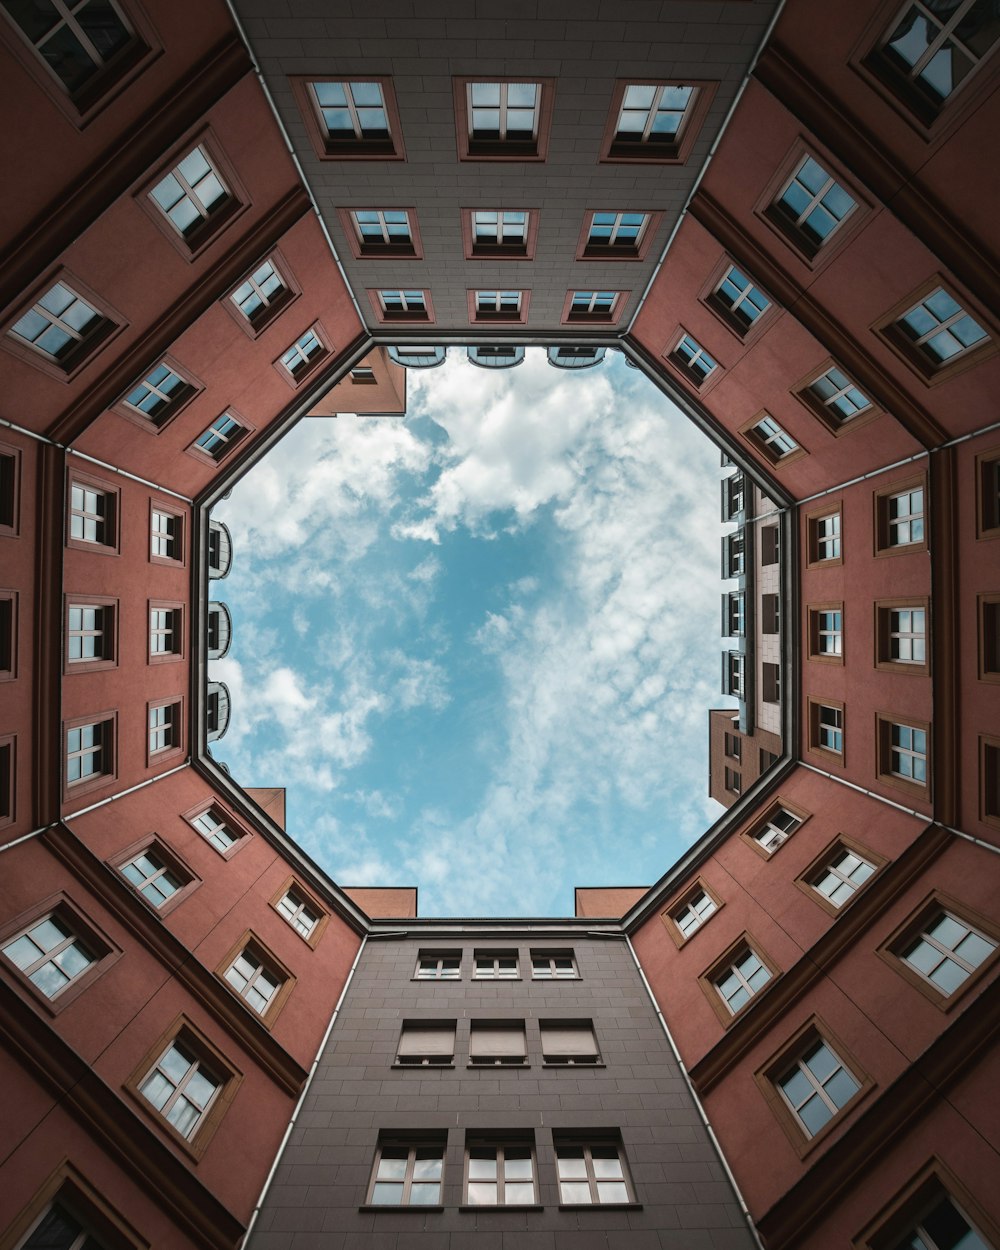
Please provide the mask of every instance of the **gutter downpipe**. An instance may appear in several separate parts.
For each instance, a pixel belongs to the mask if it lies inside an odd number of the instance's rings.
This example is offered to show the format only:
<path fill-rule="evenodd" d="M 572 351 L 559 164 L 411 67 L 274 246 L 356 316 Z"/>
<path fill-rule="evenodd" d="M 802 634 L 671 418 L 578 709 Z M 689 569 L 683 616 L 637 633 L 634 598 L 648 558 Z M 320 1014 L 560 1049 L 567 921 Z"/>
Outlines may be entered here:
<path fill-rule="evenodd" d="M 643 984 L 699 1116 L 701 1124 L 708 1136 L 731 1186 L 749 1230 L 758 1250 L 765 1250 L 749 1209 L 692 1082 L 652 989 L 636 954 L 630 938 L 626 932 L 624 938 L 634 964 Z"/>
<path fill-rule="evenodd" d="M 292 1134 L 337 1019 L 344 999 L 351 983 L 369 935 L 365 932 L 323 1037 L 313 1060 L 299 1097 L 268 1173 L 240 1244 L 241 1248 L 248 1246 L 250 1238 L 280 1163 L 284 1151 Z"/>

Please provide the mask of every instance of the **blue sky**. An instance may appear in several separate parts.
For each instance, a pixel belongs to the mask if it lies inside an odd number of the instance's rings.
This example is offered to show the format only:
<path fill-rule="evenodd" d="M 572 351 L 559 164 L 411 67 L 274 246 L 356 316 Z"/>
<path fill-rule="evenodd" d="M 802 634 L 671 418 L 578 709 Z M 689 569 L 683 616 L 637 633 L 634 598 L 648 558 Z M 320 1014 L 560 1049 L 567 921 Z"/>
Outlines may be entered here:
<path fill-rule="evenodd" d="M 574 885 L 652 883 L 722 812 L 707 796 L 707 708 L 728 703 L 719 693 L 719 452 L 647 380 L 613 351 L 599 367 L 574 374 L 549 367 L 543 349 L 528 349 L 523 365 L 507 372 L 476 369 L 453 347 L 443 367 L 409 374 L 407 418 L 305 419 L 215 510 L 233 531 L 235 557 L 231 576 L 211 588 L 234 613 L 234 646 L 209 672 L 228 683 L 233 697 L 232 727 L 214 749 L 241 784 L 286 786 L 289 831 L 341 885 L 418 885 L 421 915 L 571 915 Z"/>

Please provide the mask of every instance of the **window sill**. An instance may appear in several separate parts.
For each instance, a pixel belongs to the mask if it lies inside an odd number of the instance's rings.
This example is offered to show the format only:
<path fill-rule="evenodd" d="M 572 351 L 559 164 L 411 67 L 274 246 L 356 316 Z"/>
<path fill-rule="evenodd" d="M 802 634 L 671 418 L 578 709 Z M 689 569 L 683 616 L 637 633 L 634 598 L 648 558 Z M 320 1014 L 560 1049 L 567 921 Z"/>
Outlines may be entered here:
<path fill-rule="evenodd" d="M 524 1212 L 531 1211 L 541 1211 L 545 1209 L 542 1204 L 505 1204 L 487 1205 L 461 1205 L 457 1208 L 460 1212 L 483 1213 L 520 1211 Z"/>
<path fill-rule="evenodd" d="M 446 1209 L 441 1205 L 379 1205 L 365 1204 L 358 1207 L 359 1212 L 366 1213 L 407 1213 L 415 1215 L 428 1212 L 442 1212 Z"/>
<path fill-rule="evenodd" d="M 480 1064 L 470 1063 L 466 1065 L 467 1069 L 484 1070 L 494 1073 L 506 1070 L 522 1070 L 531 1068 L 531 1064 L 527 1062 L 504 1064 L 484 1063 Z"/>
<path fill-rule="evenodd" d="M 455 1063 L 413 1064 L 404 1064 L 396 1062 L 390 1065 L 391 1069 L 397 1070 L 423 1073 L 428 1071 L 439 1070 L 455 1070 Z"/>
<path fill-rule="evenodd" d="M 600 1061 L 591 1063 L 564 1063 L 545 1061 L 543 1059 L 542 1068 L 551 1069 L 571 1070 L 575 1072 L 582 1070 L 603 1069 L 607 1066 L 605 1063 Z"/>
<path fill-rule="evenodd" d="M 643 1204 L 635 1202 L 619 1203 L 558 1204 L 558 1210 L 573 1211 L 599 1211 L 616 1210 L 637 1211 L 643 1209 Z"/>

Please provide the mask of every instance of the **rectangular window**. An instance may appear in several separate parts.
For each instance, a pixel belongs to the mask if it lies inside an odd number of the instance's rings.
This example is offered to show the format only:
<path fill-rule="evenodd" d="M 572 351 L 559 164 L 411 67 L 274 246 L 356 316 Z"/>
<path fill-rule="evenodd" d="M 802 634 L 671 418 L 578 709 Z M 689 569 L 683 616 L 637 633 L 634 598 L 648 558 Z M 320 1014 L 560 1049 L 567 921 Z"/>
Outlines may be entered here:
<path fill-rule="evenodd" d="M 179 657 L 183 652 L 183 609 L 178 607 L 152 607 L 150 611 L 149 638 L 149 652 L 151 657 Z"/>
<path fill-rule="evenodd" d="M 621 1146 L 617 1141 L 593 1142 L 580 1142 L 554 1135 L 560 1205 L 580 1205 L 628 1204 L 634 1201 Z"/>
<path fill-rule="evenodd" d="M 934 374 L 958 359 L 988 346 L 991 342 L 989 334 L 950 293 L 938 285 L 889 324 L 886 330 L 925 374 Z"/>
<path fill-rule="evenodd" d="M 771 751 L 764 748 L 759 748 L 759 770 L 761 775 L 768 771 L 771 767 L 777 763 L 780 757 L 777 753 Z"/>
<path fill-rule="evenodd" d="M 398 134 L 399 126 L 390 84 L 385 79 L 363 82 L 335 81 L 309 81 L 306 86 L 313 119 L 318 124 L 319 152 L 320 157 L 345 159 L 361 157 L 378 157 L 382 159 L 398 159 L 403 155 L 394 138 L 394 129 Z"/>
<path fill-rule="evenodd" d="M 828 860 L 820 870 L 810 876 L 809 885 L 835 909 L 840 909 L 876 871 L 876 866 L 848 847 L 838 844 Z"/>
<path fill-rule="evenodd" d="M 927 608 L 923 603 L 890 602 L 876 603 L 876 648 L 877 664 L 901 671 L 924 673 L 928 672 L 927 631 Z"/>
<path fill-rule="evenodd" d="M 472 1142 L 467 1147 L 467 1176 L 465 1201 L 470 1206 L 501 1206 L 514 1207 L 535 1205 L 537 1199 L 534 1151 L 530 1143 L 490 1143 L 476 1144 Z"/>
<path fill-rule="evenodd" d="M 724 632 L 729 636 L 743 636 L 745 632 L 745 594 L 741 591 L 728 593 L 724 598 L 725 618 L 725 627 Z"/>
<path fill-rule="evenodd" d="M 861 1084 L 826 1041 L 819 1037 L 813 1037 L 801 1054 L 776 1079 L 774 1083 L 784 1103 L 807 1138 L 812 1138 L 846 1106 L 860 1092 Z"/>
<path fill-rule="evenodd" d="M 78 936 L 64 916 L 58 912 L 32 922 L 31 926 L 2 947 L 3 954 L 47 999 L 54 999 L 97 963 L 100 956 L 92 946 Z"/>
<path fill-rule="evenodd" d="M 928 760 L 928 731 L 926 727 L 898 723 L 879 716 L 879 773 L 881 777 L 895 779 L 925 790 L 929 783 Z"/>
<path fill-rule="evenodd" d="M 271 256 L 255 269 L 229 296 L 229 305 L 238 311 L 239 317 L 255 328 L 260 328 L 274 317 L 292 299 L 292 291 L 275 258 Z"/>
<path fill-rule="evenodd" d="M 780 597 L 776 594 L 762 594 L 761 599 L 761 606 L 760 610 L 761 620 L 761 629 L 764 634 L 775 635 L 779 633 L 780 627 Z"/>
<path fill-rule="evenodd" d="M 477 290 L 475 293 L 476 317 L 495 315 L 510 317 L 519 314 L 521 305 L 521 291 L 493 291 Z"/>
<path fill-rule="evenodd" d="M 280 364 L 294 380 L 298 381 L 307 375 L 322 358 L 328 354 L 328 350 L 315 325 L 298 338 L 280 357 Z"/>
<path fill-rule="evenodd" d="M 810 565 L 826 562 L 839 562 L 841 558 L 841 512 L 837 512 L 808 517 L 808 544 Z"/>
<path fill-rule="evenodd" d="M 856 201 L 812 156 L 804 156 L 771 205 L 769 215 L 780 224 L 796 246 L 808 256 L 812 256 L 825 246 L 857 207 Z"/>
<path fill-rule="evenodd" d="M 7 445 L 0 444 L 0 537 L 13 537 L 17 535 L 19 526 L 20 451 Z"/>
<path fill-rule="evenodd" d="M 71 486 L 70 515 L 70 537 L 78 542 L 90 543 L 100 546 L 117 547 L 117 494 L 81 483 L 73 482 Z"/>
<path fill-rule="evenodd" d="M 68 373 L 111 331 L 112 323 L 66 282 L 59 281 L 41 295 L 31 308 L 11 324 L 8 334 L 16 344 L 22 345 Z"/>
<path fill-rule="evenodd" d="M 38 0 L 31 7 L 18 4 L 15 0 L 4 0 L 3 7 L 11 21 L 17 26 L 40 60 L 69 96 L 83 107 L 102 90 L 106 90 L 119 73 L 130 67 L 142 47 L 115 0 Z"/>
<path fill-rule="evenodd" d="M 16 783 L 15 762 L 16 764 L 15 747 L 16 739 L 14 735 L 4 735 L 0 740 L 0 828 L 14 823 L 16 808 L 15 799 Z"/>
<path fill-rule="evenodd" d="M 380 1141 L 368 1194 L 368 1204 L 372 1206 L 398 1207 L 402 1206 L 435 1207 L 441 1206 L 445 1147 L 444 1140 L 425 1144 L 393 1144 L 389 1141 Z"/>
<path fill-rule="evenodd" d="M 474 979 L 493 979 L 514 980 L 519 979 L 519 962 L 517 952 L 509 950 L 503 951 L 483 951 L 477 950 L 474 954 Z"/>
<path fill-rule="evenodd" d="M 419 259 L 422 255 L 416 228 L 416 212 L 409 209 L 371 209 L 340 210 L 340 214 L 356 257 L 402 257 L 407 256 Z"/>
<path fill-rule="evenodd" d="M 585 214 L 581 237 L 578 247 L 577 259 L 642 260 L 652 243 L 660 218 L 660 213 L 628 211 L 593 211 Z"/>
<path fill-rule="evenodd" d="M 764 702 L 780 703 L 781 688 L 780 665 L 763 661 L 761 671 L 761 696 Z"/>
<path fill-rule="evenodd" d="M 102 603 L 97 604 L 71 603 L 67 609 L 67 663 L 75 667 L 89 668 L 102 663 L 114 663 L 116 656 L 116 609 L 114 603 Z"/>
<path fill-rule="evenodd" d="M 68 786 L 73 787 L 114 773 L 114 722 L 110 719 L 76 726 L 66 731 L 66 778 Z"/>
<path fill-rule="evenodd" d="M 514 1066 L 526 1064 L 527 1059 L 527 1048 L 524 1021 L 487 1022 L 472 1021 L 470 1029 L 470 1062 L 477 1066 Z"/>
<path fill-rule="evenodd" d="M 280 898 L 275 905 L 278 912 L 302 937 L 309 939 L 314 933 L 321 919 L 319 911 L 294 887 L 290 887 Z"/>
<path fill-rule="evenodd" d="M 10 680 L 17 676 L 18 608 L 18 592 L 9 590 L 0 591 L 0 681 Z"/>
<path fill-rule="evenodd" d="M 997 942 L 947 910 L 938 908 L 925 918 L 915 933 L 911 933 L 895 950 L 897 957 L 924 981 L 945 997 L 954 994 L 972 974 L 992 956 L 997 948 Z"/>
<path fill-rule="evenodd" d="M 982 538 L 991 538 L 1000 536 L 1000 453 L 994 450 L 976 457 L 977 512 L 978 516 L 978 536 Z"/>
<path fill-rule="evenodd" d="M 139 1085 L 139 1092 L 166 1121 L 187 1141 L 193 1139 L 226 1082 L 184 1040 L 178 1039 L 166 1049 Z"/>
<path fill-rule="evenodd" d="M 718 903 L 705 889 L 699 886 L 684 899 L 681 904 L 671 910 L 670 916 L 682 937 L 686 940 L 705 924 L 710 917 L 718 910 Z"/>
<path fill-rule="evenodd" d="M 151 426 L 160 429 L 193 396 L 196 388 L 167 363 L 159 362 L 125 397 L 123 403 L 127 409 L 147 420 Z"/>
<path fill-rule="evenodd" d="M 916 550 L 925 548 L 927 544 L 925 521 L 925 498 L 923 481 L 920 479 L 900 490 L 898 486 L 878 493 L 875 497 L 876 517 L 876 550 L 880 553 L 893 552 L 904 549 Z"/>
<path fill-rule="evenodd" d="M 1000 595 L 982 595 L 978 597 L 979 617 L 979 676 L 981 680 L 994 681 L 1000 679 Z"/>
<path fill-rule="evenodd" d="M 763 823 L 753 828 L 749 835 L 769 856 L 793 835 L 803 822 L 804 817 L 787 809 L 783 806 L 777 806 L 766 818 Z"/>
<path fill-rule="evenodd" d="M 380 290 L 378 293 L 379 303 L 384 314 L 426 314 L 427 308 L 424 290 Z"/>
<path fill-rule="evenodd" d="M 842 756 L 844 748 L 844 715 L 842 706 L 827 705 L 810 701 L 810 745 L 813 749 L 836 754 Z"/>
<path fill-rule="evenodd" d="M 396 1063 L 407 1066 L 432 1066 L 449 1065 L 453 1064 L 455 1045 L 455 1022 L 422 1021 L 418 1022 L 404 1022 L 397 1050 Z"/>
<path fill-rule="evenodd" d="M 738 733 L 724 733 L 724 753 L 726 757 L 740 761 L 742 754 L 742 736 Z"/>
<path fill-rule="evenodd" d="M 725 766 L 724 771 L 724 787 L 726 791 L 738 795 L 742 789 L 742 778 L 740 772 Z"/>
<path fill-rule="evenodd" d="M 811 659 L 827 660 L 840 663 L 843 659 L 843 610 L 839 606 L 809 608 L 809 655 Z"/>
<path fill-rule="evenodd" d="M 711 301 L 714 307 L 723 314 L 724 319 L 742 336 L 773 306 L 767 296 L 736 265 L 729 265 L 712 294 Z"/>
<path fill-rule="evenodd" d="M 460 160 L 544 160 L 547 152 L 554 88 L 553 80 L 529 81 L 476 81 L 457 77 L 454 81 L 457 147 Z"/>
<path fill-rule="evenodd" d="M 150 756 L 180 747 L 182 741 L 181 712 L 181 705 L 179 701 L 155 705 L 150 708 L 148 714 L 148 750 Z"/>
<path fill-rule="evenodd" d="M 357 366 L 351 370 L 350 374 L 352 383 L 359 384 L 366 384 L 376 382 L 374 370 L 371 366 Z"/>
<path fill-rule="evenodd" d="M 746 498 L 746 480 L 742 472 L 738 472 L 723 479 L 721 483 L 722 499 L 722 522 L 734 521 L 745 510 Z"/>
<path fill-rule="evenodd" d="M 742 652 L 732 650 L 723 652 L 723 692 L 741 699 L 745 698 L 745 656 Z"/>
<path fill-rule="evenodd" d="M 761 553 L 761 562 L 763 566 L 777 565 L 779 561 L 779 527 L 775 524 L 760 527 Z"/>
<path fill-rule="evenodd" d="M 615 309 L 620 292 L 612 291 L 575 291 L 571 293 L 567 320 L 588 319 L 606 321 L 614 320 Z"/>
<path fill-rule="evenodd" d="M 436 980 L 457 980 L 461 978 L 461 951 L 420 951 L 414 975 L 415 979 Z"/>
<path fill-rule="evenodd" d="M 813 378 L 796 392 L 810 410 L 835 434 L 857 417 L 875 411 L 872 401 L 848 376 L 840 367 L 832 364 L 821 373 Z"/>
<path fill-rule="evenodd" d="M 771 464 L 777 464 L 786 460 L 801 449 L 792 437 L 769 414 L 765 414 L 742 431 L 750 442 L 762 453 Z"/>
<path fill-rule="evenodd" d="M 489 257 L 495 259 L 531 259 L 534 254 L 539 214 L 528 209 L 476 209 L 462 211 L 463 239 L 466 259 Z"/>
<path fill-rule="evenodd" d="M 684 333 L 670 354 L 670 359 L 683 370 L 696 386 L 702 385 L 718 368 L 717 362 L 691 335 Z"/>
<path fill-rule="evenodd" d="M 742 576 L 745 569 L 745 535 L 743 530 L 739 529 L 723 538 L 723 577 L 730 578 Z"/>
<path fill-rule="evenodd" d="M 716 970 L 711 977 L 712 984 L 728 1012 L 735 1016 L 772 978 L 772 972 L 749 945 L 744 943 L 729 959 L 725 967 Z"/>
<path fill-rule="evenodd" d="M 230 412 L 226 412 L 216 419 L 195 441 L 194 447 L 217 462 L 225 458 L 248 433 L 248 429 Z"/>
<path fill-rule="evenodd" d="M 692 128 L 692 119 L 701 93 L 696 86 L 670 83 L 651 84 L 627 83 L 622 91 L 616 91 L 615 102 L 620 101 L 610 141 L 605 143 L 601 156 L 602 161 L 619 159 L 679 162 L 688 151 L 695 136 L 685 134 Z"/>
<path fill-rule="evenodd" d="M 273 967 L 255 944 L 250 944 L 239 953 L 225 972 L 224 979 L 239 997 L 259 1016 L 264 1017 L 274 1008 L 285 981 L 280 972 Z"/>
<path fill-rule="evenodd" d="M 593 1065 L 600 1062 L 601 1056 L 591 1020 L 572 1021 L 560 1020 L 542 1020 L 540 1024 L 543 1060 L 546 1064 L 569 1065 Z"/>
<path fill-rule="evenodd" d="M 183 516 L 155 508 L 151 512 L 151 528 L 150 551 L 151 556 L 165 561 L 178 562 L 183 559 Z"/>
<path fill-rule="evenodd" d="M 192 242 L 204 236 L 218 224 L 225 209 L 232 206 L 234 202 L 230 191 L 204 145 L 198 145 L 149 190 L 149 198 L 177 234 L 186 241 Z"/>
<path fill-rule="evenodd" d="M 243 835 L 231 827 L 215 808 L 211 807 L 193 818 L 190 822 L 196 831 L 216 850 L 221 854 L 228 855 L 239 845 Z"/>
<path fill-rule="evenodd" d="M 572 950 L 532 950 L 530 954 L 532 967 L 532 978 L 536 980 L 569 979 L 580 979 Z"/>
<path fill-rule="evenodd" d="M 189 883 L 175 865 L 169 864 L 159 851 L 150 847 L 119 866 L 119 870 L 127 882 L 155 908 L 159 910 Z"/>

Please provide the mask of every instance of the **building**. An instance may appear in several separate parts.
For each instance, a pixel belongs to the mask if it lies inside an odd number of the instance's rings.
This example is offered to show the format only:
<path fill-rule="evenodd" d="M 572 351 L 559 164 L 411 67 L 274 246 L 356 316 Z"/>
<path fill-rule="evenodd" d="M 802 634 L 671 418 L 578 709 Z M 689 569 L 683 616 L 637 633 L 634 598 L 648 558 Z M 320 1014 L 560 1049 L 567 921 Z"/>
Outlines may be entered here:
<path fill-rule="evenodd" d="M 997 1078 L 1000 804 L 1000 373 L 994 167 L 999 23 L 988 4 L 741 0 L 533 0 L 499 19 L 448 1 L 350 4 L 89 1 L 0 8 L 8 168 L 27 171 L 3 202 L 0 453 L 0 1059 L 7 1102 L 0 1173 L 0 1249 L 187 1247 L 306 1246 L 652 1247 L 1000 1247 Z M 722 818 L 655 885 L 578 892 L 576 917 L 503 921 L 418 918 L 414 892 L 340 887 L 285 833 L 280 793 L 242 790 L 210 757 L 229 716 L 228 691 L 206 683 L 206 661 L 226 646 L 231 621 L 207 593 L 234 555 L 210 507 L 295 422 L 384 368 L 387 409 L 406 408 L 397 366 L 425 367 L 464 347 L 485 367 L 510 366 L 534 342 L 560 367 L 598 367 L 607 348 L 621 349 L 717 441 L 737 470 L 724 484 L 743 609 L 738 724 L 721 730 L 780 757 L 745 773 Z"/>

